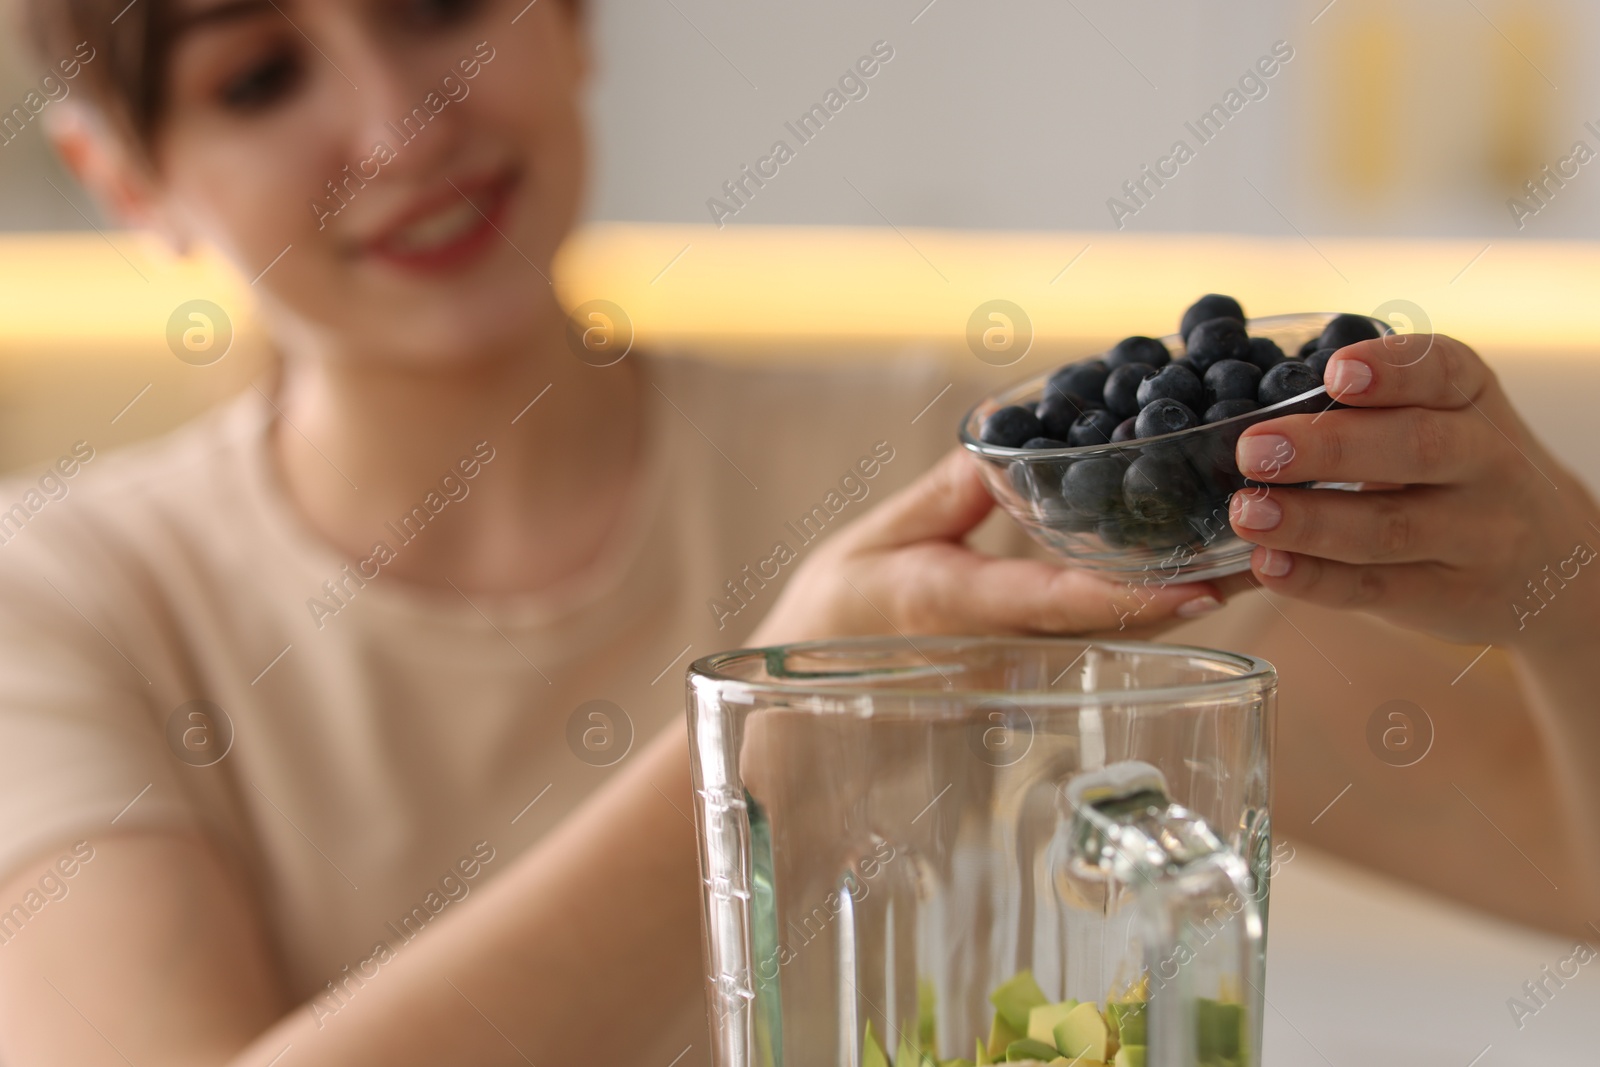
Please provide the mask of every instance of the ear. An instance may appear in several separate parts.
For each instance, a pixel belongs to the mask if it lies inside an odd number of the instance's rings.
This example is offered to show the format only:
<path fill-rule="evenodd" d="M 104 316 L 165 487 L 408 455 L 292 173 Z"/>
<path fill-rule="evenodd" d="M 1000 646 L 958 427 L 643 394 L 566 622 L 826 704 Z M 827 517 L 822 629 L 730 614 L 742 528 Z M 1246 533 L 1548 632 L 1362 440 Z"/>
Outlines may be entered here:
<path fill-rule="evenodd" d="M 113 129 L 96 109 L 69 100 L 51 107 L 44 128 L 55 150 L 76 181 L 91 194 L 107 215 L 120 225 L 156 232 L 180 256 L 188 252 L 190 241 L 164 203 L 156 176 L 149 163 Z"/>

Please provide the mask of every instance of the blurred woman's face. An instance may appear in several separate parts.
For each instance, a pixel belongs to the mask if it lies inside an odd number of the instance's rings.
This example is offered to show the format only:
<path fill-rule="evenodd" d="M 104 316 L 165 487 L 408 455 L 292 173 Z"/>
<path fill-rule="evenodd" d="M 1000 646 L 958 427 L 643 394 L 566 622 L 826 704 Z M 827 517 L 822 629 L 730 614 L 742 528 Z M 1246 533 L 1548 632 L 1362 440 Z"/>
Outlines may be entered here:
<path fill-rule="evenodd" d="M 576 19 L 559 0 L 202 0 L 174 0 L 178 29 L 168 70 L 168 102 L 154 147 L 156 198 L 181 232 L 219 246 L 255 284 L 270 309 L 355 355 L 435 367 L 470 360 L 474 353 L 516 342 L 559 312 L 548 278 L 553 253 L 575 219 L 585 171 L 579 94 L 585 60 Z"/>

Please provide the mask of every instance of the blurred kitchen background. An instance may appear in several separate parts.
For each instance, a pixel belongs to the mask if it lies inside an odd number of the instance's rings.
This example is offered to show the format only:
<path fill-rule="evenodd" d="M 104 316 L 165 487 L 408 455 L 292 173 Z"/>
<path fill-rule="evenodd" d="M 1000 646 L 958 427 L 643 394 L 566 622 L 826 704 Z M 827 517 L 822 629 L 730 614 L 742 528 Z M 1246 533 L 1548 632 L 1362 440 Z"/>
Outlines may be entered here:
<path fill-rule="evenodd" d="M 869 84 L 869 96 L 851 104 L 729 225 L 819 223 L 1087 231 L 1113 228 L 1106 201 L 1161 156 L 1213 105 L 1278 41 L 1288 42 L 1294 56 L 1165 189 L 1125 225 L 1139 232 L 1181 231 L 1564 238 L 1600 236 L 1600 166 L 1587 167 L 1519 232 L 1505 202 L 1583 139 L 1599 151 L 1600 101 L 1600 6 L 1588 0 L 1258 0 L 1179 4 L 1155 0 L 869 0 L 814 0 L 802 5 L 737 4 L 721 0 L 597 0 L 593 8 L 598 165 L 591 214 L 595 219 L 693 223 L 711 220 L 704 202 L 758 157 L 877 40 L 889 42 L 895 56 Z M 0 227 L 15 230 L 82 228 L 84 219 L 41 179 L 62 177 L 36 130 L 0 151 Z M 9 55 L 0 71 L 0 101 L 20 99 L 32 77 Z"/>

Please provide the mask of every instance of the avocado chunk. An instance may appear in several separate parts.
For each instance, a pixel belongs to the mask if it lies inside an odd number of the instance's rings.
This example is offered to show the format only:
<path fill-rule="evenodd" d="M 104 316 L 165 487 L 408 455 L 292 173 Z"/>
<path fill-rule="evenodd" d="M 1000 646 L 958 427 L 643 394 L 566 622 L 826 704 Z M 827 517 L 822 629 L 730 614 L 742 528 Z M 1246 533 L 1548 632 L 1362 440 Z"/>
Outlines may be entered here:
<path fill-rule="evenodd" d="M 1197 1017 L 1196 1022 L 1198 1060 L 1203 1064 L 1239 1060 L 1242 1042 L 1243 1005 L 1236 1003 L 1226 1003 L 1201 997 L 1196 1004 Z"/>
<path fill-rule="evenodd" d="M 1054 1044 L 1054 1029 L 1073 1010 L 1079 1006 L 1079 1001 L 1069 999 L 1060 1003 L 1040 1005 L 1030 1009 L 1026 1031 L 1027 1037 L 1045 1044 Z"/>
<path fill-rule="evenodd" d="M 1025 1028 L 1013 1029 L 1002 1013 L 997 1011 L 993 1019 L 987 1045 L 987 1054 L 991 1060 L 1003 1062 L 1006 1049 L 1014 1041 L 1025 1036 Z"/>
<path fill-rule="evenodd" d="M 1106 1005 L 1106 1014 L 1119 1042 L 1124 1045 L 1143 1046 L 1147 1044 L 1147 1001 L 1112 1001 Z"/>
<path fill-rule="evenodd" d="M 975 1061 L 975 1067 L 989 1067 L 994 1063 L 989 1053 L 988 1048 L 983 1039 L 980 1038 L 975 1041 L 976 1048 Z"/>
<path fill-rule="evenodd" d="M 895 1067 L 922 1067 L 933 1062 L 931 1058 L 915 1045 L 910 1039 L 906 1032 L 902 1030 L 895 1059 Z"/>
<path fill-rule="evenodd" d="M 1005 1056 L 1006 1062 L 1031 1061 L 1047 1062 L 1057 1057 L 1057 1050 L 1049 1044 L 1022 1037 L 1008 1045 Z"/>
<path fill-rule="evenodd" d="M 1146 1045 L 1123 1045 L 1118 1051 L 1113 1061 L 1113 1067 L 1146 1067 Z"/>
<path fill-rule="evenodd" d="M 866 1025 L 863 1041 L 862 1067 L 889 1067 L 889 1062 L 873 1031 L 870 1019 Z"/>
<path fill-rule="evenodd" d="M 1016 1034 L 1021 1035 L 1027 1033 L 1029 1012 L 1032 1008 L 1048 1003 L 1047 999 L 1039 987 L 1030 970 L 1023 970 L 997 988 L 988 998 Z"/>
<path fill-rule="evenodd" d="M 936 992 L 932 981 L 926 977 L 920 977 L 917 984 L 918 994 L 918 1018 L 917 1022 L 918 1040 L 920 1047 L 932 1053 L 936 1048 Z"/>
<path fill-rule="evenodd" d="M 1086 1060 L 1105 1061 L 1110 1034 L 1105 1021 L 1095 1004 L 1086 1002 L 1075 1006 L 1054 1029 L 1055 1045 L 1065 1057 Z"/>

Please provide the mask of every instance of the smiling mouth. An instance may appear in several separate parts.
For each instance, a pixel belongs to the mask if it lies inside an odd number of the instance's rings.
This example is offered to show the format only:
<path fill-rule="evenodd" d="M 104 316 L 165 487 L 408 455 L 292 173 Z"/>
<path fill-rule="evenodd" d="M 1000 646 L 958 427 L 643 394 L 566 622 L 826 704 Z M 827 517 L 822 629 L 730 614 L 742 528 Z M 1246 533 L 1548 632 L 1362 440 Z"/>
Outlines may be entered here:
<path fill-rule="evenodd" d="M 500 235 L 500 229 L 519 176 L 514 172 L 505 172 L 491 177 L 456 181 L 433 202 L 411 213 L 405 220 L 366 244 L 364 251 L 376 259 L 409 271 L 434 271 L 456 267 L 480 257 Z"/>

